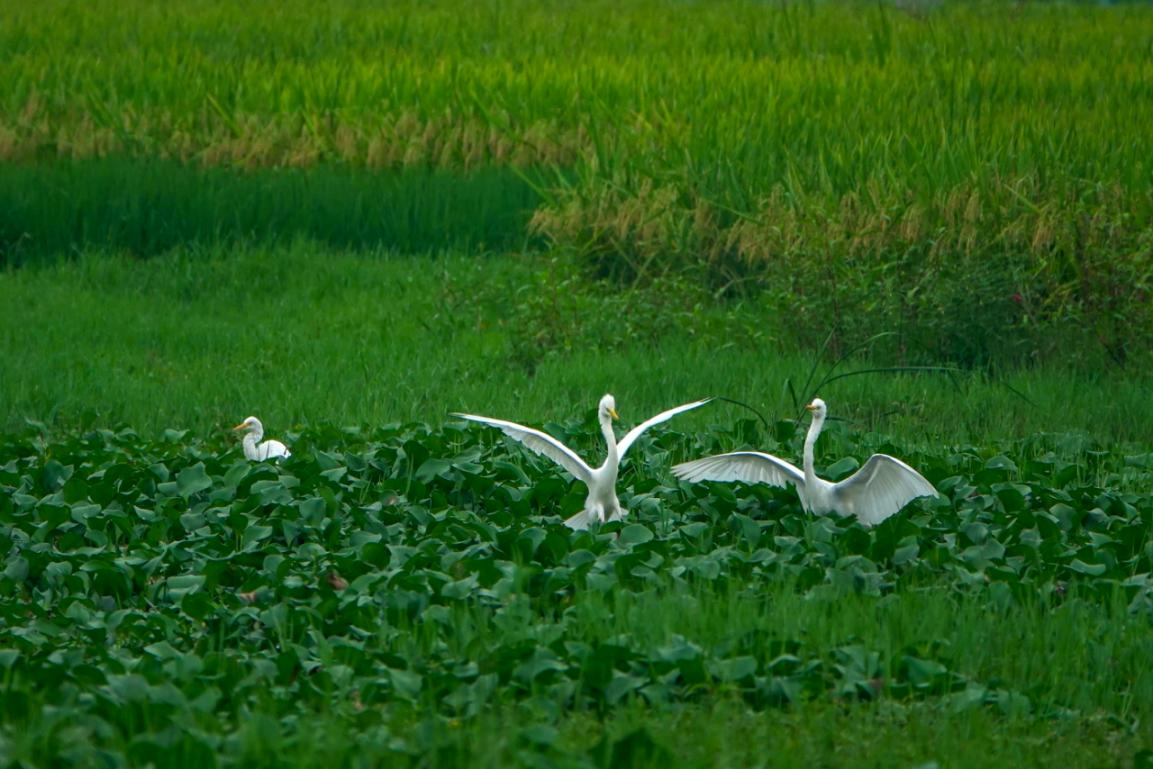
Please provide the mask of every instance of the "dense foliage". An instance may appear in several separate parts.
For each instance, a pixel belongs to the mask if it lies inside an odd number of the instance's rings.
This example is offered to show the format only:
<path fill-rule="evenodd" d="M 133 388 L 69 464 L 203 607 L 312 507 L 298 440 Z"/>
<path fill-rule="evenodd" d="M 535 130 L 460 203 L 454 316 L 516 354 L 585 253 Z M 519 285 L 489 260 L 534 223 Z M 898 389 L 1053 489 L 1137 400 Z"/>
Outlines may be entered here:
<path fill-rule="evenodd" d="M 47 0 L 0 4 L 0 713 L 0 767 L 640 767 L 982 766 L 1153 767 L 1153 468 L 1144 363 L 1153 349 L 1153 57 L 1153 11 L 1145 4 L 1001 2 L 419 0 L 247 3 L 234 0 Z M 740 405 L 711 406 L 647 434 L 626 460 L 618 490 L 629 517 L 587 533 L 563 527 L 586 493 L 556 467 L 488 429 L 406 422 L 368 431 L 331 425 L 419 419 L 460 407 L 495 414 L 551 414 L 608 387 L 648 414 L 689 393 L 733 395 L 770 414 L 793 413 L 815 390 L 844 401 L 850 424 L 884 426 L 897 440 L 834 423 L 818 441 L 818 472 L 841 479 L 875 450 L 906 458 L 941 490 L 875 528 L 804 513 L 792 489 L 673 481 L 666 468 L 680 460 L 747 446 L 797 458 L 803 424 L 775 419 L 695 431 L 693 419 L 726 422 Z M 272 423 L 309 425 L 285 434 L 294 455 L 282 463 L 246 463 L 233 436 L 159 428 L 227 424 L 253 409 Z M 594 422 L 546 425 L 589 458 L 603 451 Z M 1022 369 L 1003 379 L 999 362 L 1046 362 L 1049 355 L 1082 367 Z M 972 370 L 894 366 L 925 361 L 968 364 Z"/>
<path fill-rule="evenodd" d="M 564 712 L 607 714 L 636 700 L 654 708 L 735 696 L 756 710 L 823 700 L 939 701 L 951 708 L 1080 717 L 1082 707 L 1137 718 L 1153 699 L 1153 678 L 1132 665 L 1153 651 L 1148 629 L 1153 610 L 1153 495 L 1140 489 L 1153 477 L 1153 457 L 1120 455 L 1078 437 L 1042 437 L 992 450 L 961 446 L 939 454 L 910 454 L 870 436 L 833 428 L 820 443 L 822 460 L 880 449 L 902 454 L 934 481 L 944 498 L 919 502 L 875 529 L 803 514 L 792 491 L 718 484 L 679 486 L 663 480 L 668 462 L 741 441 L 796 451 L 796 425 L 780 421 L 769 436 L 750 421 L 708 440 L 663 431 L 638 446 L 621 481 L 627 521 L 576 534 L 560 523 L 583 503 L 583 490 L 550 465 L 482 430 L 404 424 L 364 433 L 323 428 L 295 435 L 293 457 L 280 465 L 244 462 L 235 447 L 174 432 L 153 443 L 126 429 L 55 438 L 35 429 L 5 436 L 0 451 L 0 670 L 0 761 L 207 766 L 217 759 L 251 766 L 253 745 L 235 736 L 255 718 L 276 734 L 326 713 L 359 748 L 384 756 L 423 755 L 433 735 L 502 705 L 527 704 L 544 720 L 520 737 L 546 754 L 558 736 L 550 724 Z M 858 627 L 829 643 L 766 620 L 780 604 L 875 600 L 877 616 L 917 626 L 917 617 L 886 606 L 885 597 L 922 593 L 957 607 L 971 601 L 1008 618 L 1123 602 L 1136 632 L 1080 676 L 1037 680 L 1029 670 L 996 675 L 968 654 L 930 637 L 897 649 Z M 549 427 L 586 451 L 596 451 L 591 424 Z M 850 473 L 858 461 L 841 457 L 820 469 L 833 478 Z M 725 613 L 758 606 L 743 623 Z"/>

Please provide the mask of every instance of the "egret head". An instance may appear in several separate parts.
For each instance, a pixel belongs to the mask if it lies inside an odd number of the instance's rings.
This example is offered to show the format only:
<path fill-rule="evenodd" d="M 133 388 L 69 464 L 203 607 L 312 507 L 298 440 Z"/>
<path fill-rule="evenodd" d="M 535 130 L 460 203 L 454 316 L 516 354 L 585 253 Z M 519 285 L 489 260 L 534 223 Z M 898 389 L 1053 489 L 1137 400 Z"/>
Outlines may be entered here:
<path fill-rule="evenodd" d="M 823 420 L 827 413 L 827 408 L 825 403 L 821 398 L 816 398 L 809 404 L 805 408 L 812 413 L 815 420 Z"/>
<path fill-rule="evenodd" d="M 253 432 L 263 433 L 261 421 L 254 416 L 250 416 L 241 423 L 231 428 L 236 431 Z"/>
<path fill-rule="evenodd" d="M 619 419 L 615 406 L 615 398 L 610 394 L 606 394 L 600 401 L 598 412 L 598 419 L 603 422 L 607 420 L 615 420 Z"/>

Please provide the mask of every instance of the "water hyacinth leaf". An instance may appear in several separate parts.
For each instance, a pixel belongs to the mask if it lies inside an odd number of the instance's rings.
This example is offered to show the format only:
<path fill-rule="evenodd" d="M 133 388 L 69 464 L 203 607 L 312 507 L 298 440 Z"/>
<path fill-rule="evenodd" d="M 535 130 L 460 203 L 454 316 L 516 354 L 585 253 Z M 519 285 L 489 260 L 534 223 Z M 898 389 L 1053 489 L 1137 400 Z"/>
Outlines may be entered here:
<path fill-rule="evenodd" d="M 564 562 L 568 555 L 572 544 L 572 538 L 555 530 L 551 530 L 547 532 L 545 539 L 538 550 L 538 556 L 546 552 L 548 562 L 558 564 Z"/>
<path fill-rule="evenodd" d="M 363 544 L 360 549 L 360 557 L 365 563 L 378 569 L 386 567 L 390 563 L 392 556 L 391 549 L 386 545 L 376 542 L 370 541 Z"/>
<path fill-rule="evenodd" d="M 948 695 L 946 701 L 953 712 L 963 712 L 982 708 L 988 703 L 989 693 L 985 687 L 970 683 L 966 688 Z"/>
<path fill-rule="evenodd" d="M 134 674 L 110 675 L 106 689 L 115 696 L 123 704 L 137 703 L 150 703 L 152 688 L 144 677 Z"/>
<path fill-rule="evenodd" d="M 532 481 L 526 473 L 519 466 L 505 460 L 499 460 L 492 463 L 492 468 L 496 480 L 503 482 L 511 482 L 517 485 L 524 486 L 531 485 Z"/>
<path fill-rule="evenodd" d="M 236 488 L 248 474 L 251 469 L 251 464 L 246 460 L 235 463 L 227 469 L 222 479 L 221 486 L 228 488 Z"/>
<path fill-rule="evenodd" d="M 989 530 L 987 525 L 977 522 L 970 522 L 965 524 L 961 527 L 961 531 L 972 545 L 981 545 L 985 543 L 989 535 Z"/>
<path fill-rule="evenodd" d="M 339 483 L 349 471 L 349 467 L 339 466 L 327 469 L 320 472 L 320 477 L 333 483 Z"/>
<path fill-rule="evenodd" d="M 464 600 L 473 594 L 479 587 L 478 577 L 474 574 L 462 579 L 447 583 L 441 589 L 441 596 L 450 600 Z"/>
<path fill-rule="evenodd" d="M 419 481 L 423 483 L 430 483 L 438 478 L 448 478 L 453 468 L 451 462 L 445 459 L 431 457 L 420 464 L 414 476 Z"/>
<path fill-rule="evenodd" d="M 915 541 L 898 547 L 894 552 L 891 561 L 894 566 L 902 566 L 913 562 L 917 557 L 920 551 L 919 546 Z"/>
<path fill-rule="evenodd" d="M 831 481 L 839 481 L 849 476 L 861 467 L 858 460 L 852 457 L 845 457 L 828 466 L 825 470 L 824 477 Z"/>
<path fill-rule="evenodd" d="M 647 543 L 653 540 L 655 535 L 647 526 L 637 523 L 627 525 L 621 529 L 618 541 L 622 546 L 629 547 Z"/>
<path fill-rule="evenodd" d="M 938 661 L 922 659 L 911 656 L 904 656 L 900 662 L 900 671 L 903 676 L 915 689 L 924 690 L 932 690 L 940 688 L 947 681 L 949 669 Z"/>
<path fill-rule="evenodd" d="M 101 506 L 94 504 L 78 502 L 71 505 L 71 519 L 77 522 L 92 525 L 91 519 L 99 518 L 103 512 Z"/>
<path fill-rule="evenodd" d="M 615 705 L 628 696 L 635 693 L 647 683 L 647 679 L 621 672 L 615 672 L 605 688 L 605 702 L 610 705 Z"/>
<path fill-rule="evenodd" d="M 320 522 L 324 515 L 326 510 L 325 501 L 319 497 L 311 497 L 298 504 L 302 519 L 314 525 Z"/>
<path fill-rule="evenodd" d="M 70 466 L 66 466 L 54 459 L 49 459 L 44 465 L 42 473 L 42 482 L 45 489 L 50 492 L 59 491 L 73 474 L 73 468 Z"/>
<path fill-rule="evenodd" d="M 1058 503 L 1049 508 L 1049 513 L 1054 517 L 1061 529 L 1066 530 L 1070 530 L 1080 519 L 1081 513 L 1070 505 L 1063 503 Z"/>
<path fill-rule="evenodd" d="M 731 517 L 734 524 L 740 532 L 743 543 L 750 549 L 754 549 L 759 545 L 761 538 L 761 526 L 757 521 L 745 515 L 738 513 L 734 513 Z"/>
<path fill-rule="evenodd" d="M 981 545 L 974 545 L 961 551 L 960 558 L 966 563 L 976 569 L 984 569 L 999 561 L 1004 557 L 1005 547 L 998 542 L 990 540 Z"/>
<path fill-rule="evenodd" d="M 212 487 L 212 481 L 207 472 L 203 461 L 182 470 L 177 474 L 176 487 L 177 493 L 181 496 L 188 498 L 199 492 Z"/>
<path fill-rule="evenodd" d="M 270 537 L 273 533 L 272 526 L 260 524 L 253 524 L 251 523 L 244 528 L 241 545 L 243 549 L 249 549 L 255 544 Z"/>
<path fill-rule="evenodd" d="M 531 559 L 534 555 L 539 547 L 544 543 L 548 535 L 545 529 L 537 527 L 529 527 L 521 532 L 518 538 L 517 543 L 522 557 L 526 559 Z"/>
<path fill-rule="evenodd" d="M 1107 568 L 1104 564 L 1095 564 L 1087 563 L 1075 557 L 1069 565 L 1069 568 L 1073 571 L 1092 576 L 1100 576 L 1106 574 Z"/>
<path fill-rule="evenodd" d="M 552 651 L 546 648 L 538 648 L 532 658 L 519 665 L 513 672 L 513 678 L 529 685 L 536 683 L 538 679 L 553 673 L 563 673 L 568 669 L 568 665 L 557 657 Z"/>
<path fill-rule="evenodd" d="M 733 658 L 718 660 L 712 663 L 710 667 L 719 681 L 730 683 L 751 680 L 756 673 L 758 665 L 756 658 L 749 656 L 741 656 Z"/>
<path fill-rule="evenodd" d="M 217 604 L 212 598 L 204 592 L 198 591 L 194 591 L 184 595 L 180 602 L 180 606 L 182 611 L 197 620 L 205 620 L 215 609 Z"/>
<path fill-rule="evenodd" d="M 1010 473 L 1017 473 L 1017 465 L 1009 458 L 1003 455 L 999 455 L 992 458 L 986 461 L 984 467 L 988 470 L 993 470 L 1004 471 Z"/>
<path fill-rule="evenodd" d="M 4 571 L 4 576 L 11 581 L 19 583 L 24 581 L 28 578 L 29 572 L 29 563 L 27 559 L 20 556 L 10 557 Z"/>
<path fill-rule="evenodd" d="M 680 525 L 677 532 L 682 536 L 691 540 L 695 540 L 700 538 L 706 534 L 710 529 L 709 524 L 699 521 L 695 521 Z"/>
<path fill-rule="evenodd" d="M 411 671 L 392 668 L 387 671 L 394 690 L 400 697 L 410 700 L 417 700 L 420 696 L 423 686 L 423 679 L 421 675 Z"/>
<path fill-rule="evenodd" d="M 1003 506 L 1005 511 L 1009 513 L 1015 513 L 1025 510 L 1028 506 L 1028 498 L 1032 490 L 1026 485 L 1018 483 L 993 484 L 992 489 Z"/>
<path fill-rule="evenodd" d="M 770 706 L 783 706 L 799 701 L 805 688 L 802 682 L 791 677 L 773 676 L 766 679 L 761 679 L 758 684 L 758 693 L 765 703 Z"/>
<path fill-rule="evenodd" d="M 161 594 L 173 601 L 180 601 L 186 596 L 200 590 L 204 585 L 207 579 L 202 575 L 182 575 L 167 578 L 164 582 L 164 588 Z"/>
<path fill-rule="evenodd" d="M 294 501 L 290 488 L 293 482 L 287 477 L 283 476 L 275 480 L 262 479 L 254 482 L 250 488 L 251 496 L 256 497 L 262 505 L 289 505 Z"/>

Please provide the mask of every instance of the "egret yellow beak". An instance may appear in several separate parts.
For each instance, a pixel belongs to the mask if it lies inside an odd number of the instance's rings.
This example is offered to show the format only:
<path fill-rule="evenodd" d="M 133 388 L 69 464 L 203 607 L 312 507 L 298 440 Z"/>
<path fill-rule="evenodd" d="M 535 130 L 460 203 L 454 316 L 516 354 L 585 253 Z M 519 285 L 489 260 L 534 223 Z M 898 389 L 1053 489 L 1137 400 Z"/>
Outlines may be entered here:
<path fill-rule="evenodd" d="M 616 410 L 610 408 L 609 413 L 613 420 L 618 420 L 618 422 L 620 418 Z"/>
<path fill-rule="evenodd" d="M 247 427 L 247 423 L 241 423 L 231 428 L 233 430 L 239 430 L 243 429 Z"/>
<path fill-rule="evenodd" d="M 804 408 L 809 411 L 811 412 L 816 410 L 816 406 L 812 404 L 807 404 Z"/>

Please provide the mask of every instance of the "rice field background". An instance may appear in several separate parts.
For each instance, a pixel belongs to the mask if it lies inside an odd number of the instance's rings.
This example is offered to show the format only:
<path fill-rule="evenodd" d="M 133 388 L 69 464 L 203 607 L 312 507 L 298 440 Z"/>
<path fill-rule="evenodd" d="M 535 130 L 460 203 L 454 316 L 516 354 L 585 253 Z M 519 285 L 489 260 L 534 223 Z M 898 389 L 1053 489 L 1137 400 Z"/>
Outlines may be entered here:
<path fill-rule="evenodd" d="M 1153 8 L 1144 3 L 432 0 L 249 3 L 241 0 L 49 0 L 0 6 L 0 766 L 828 767 L 1153 766 L 1153 543 L 1150 266 L 1153 253 Z M 817 445 L 817 471 L 841 478 L 878 450 L 909 460 L 940 490 L 875 528 L 805 513 L 792 489 L 675 481 L 670 465 L 705 454 L 751 447 L 797 461 L 806 426 L 802 404 L 820 394 L 835 417 Z M 463 409 L 549 429 L 591 461 L 603 455 L 592 406 L 612 391 L 626 427 L 672 405 L 712 394 L 729 397 L 647 433 L 625 462 L 618 490 L 630 517 L 585 534 L 563 527 L 585 494 L 563 471 L 511 441 L 448 416 Z M 253 413 L 294 452 L 285 463 L 246 463 L 230 427 Z"/>
<path fill-rule="evenodd" d="M 1090 366 L 1125 363 L 1149 348 L 1150 161 L 1150 10 L 1143 4 L 634 2 L 626 4 L 533 2 L 331 3 L 321 12 L 294 0 L 255 13 L 243 3 L 51 2 L 6 8 L 0 35 L 0 156 L 16 167 L 60 160 L 139 159 L 145 187 L 157 160 L 198 168 L 295 169 L 336 165 L 393 175 L 412 168 L 459 172 L 492 167 L 532 174 L 543 200 L 526 200 L 516 174 L 489 174 L 479 183 L 504 205 L 500 214 L 475 203 L 475 184 L 465 185 L 450 221 L 499 219 L 502 239 L 471 237 L 469 242 L 505 245 L 513 233 L 576 252 L 587 271 L 625 284 L 683 273 L 721 293 L 750 292 L 791 316 L 788 332 L 800 346 L 817 346 L 831 330 L 843 349 L 884 330 L 901 333 L 889 356 L 905 362 L 947 358 L 969 366 L 1072 357 Z M 307 218 L 316 235 L 414 247 L 389 203 L 323 210 L 332 189 L 319 183 L 306 200 L 322 210 Z M 33 216 L 0 222 L 0 251 L 8 264 L 40 259 L 59 252 L 60 230 Z M 157 227 L 142 210 L 113 213 L 96 207 L 79 212 L 63 231 L 80 243 L 88 232 Z M 0 198 L 32 212 L 60 205 L 59 192 L 26 185 L 17 171 L 0 181 Z M 410 206 L 408 229 L 432 233 L 445 214 L 443 203 Z M 98 171 L 62 183 L 67 201 L 93 197 Z M 197 184 L 175 184 L 162 208 L 196 207 Z M 123 235 L 112 243 L 148 253 L 172 242 Z M 259 221 L 228 235 L 265 234 Z M 507 214 L 517 206 L 530 209 L 528 224 Z M 424 201 L 418 172 L 413 199 Z"/>

